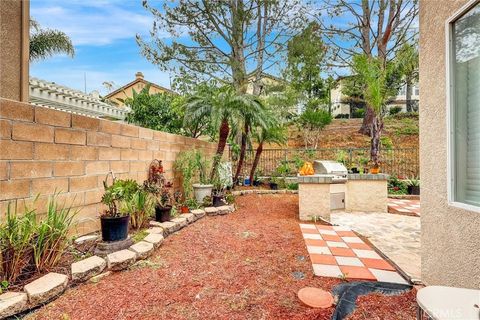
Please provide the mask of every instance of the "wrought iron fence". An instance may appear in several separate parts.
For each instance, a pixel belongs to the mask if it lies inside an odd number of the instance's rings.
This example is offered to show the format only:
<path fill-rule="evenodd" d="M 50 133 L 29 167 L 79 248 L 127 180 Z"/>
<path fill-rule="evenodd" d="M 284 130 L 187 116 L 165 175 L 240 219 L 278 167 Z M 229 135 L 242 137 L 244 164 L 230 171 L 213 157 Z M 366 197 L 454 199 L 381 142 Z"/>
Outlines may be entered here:
<path fill-rule="evenodd" d="M 322 148 L 309 150 L 303 149 L 264 149 L 261 155 L 257 168 L 257 174 L 260 176 L 270 176 L 280 167 L 292 174 L 296 174 L 299 168 L 304 161 L 322 160 L 333 160 L 343 162 L 349 169 L 355 167 L 363 169 L 368 167 L 367 163 L 370 158 L 370 148 Z M 419 157 L 418 148 L 404 148 L 396 149 L 382 150 L 380 155 L 381 163 L 381 172 L 397 176 L 410 177 L 419 176 Z M 246 151 L 246 156 L 242 171 L 242 176 L 248 176 L 250 172 L 255 155 L 256 150 L 252 149 Z M 237 155 L 229 149 L 229 158 L 236 170 Z"/>

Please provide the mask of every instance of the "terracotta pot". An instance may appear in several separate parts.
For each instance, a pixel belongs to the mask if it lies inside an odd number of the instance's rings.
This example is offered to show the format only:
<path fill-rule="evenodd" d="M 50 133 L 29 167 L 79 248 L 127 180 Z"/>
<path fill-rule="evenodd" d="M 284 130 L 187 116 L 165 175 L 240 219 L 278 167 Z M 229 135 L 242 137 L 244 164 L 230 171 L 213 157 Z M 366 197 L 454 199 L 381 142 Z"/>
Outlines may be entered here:
<path fill-rule="evenodd" d="M 370 168 L 370 173 L 373 174 L 378 174 L 380 172 L 380 168 L 378 167 L 372 167 L 374 168 Z"/>
<path fill-rule="evenodd" d="M 187 206 L 181 206 L 181 213 L 189 213 L 190 211 L 189 207 Z"/>

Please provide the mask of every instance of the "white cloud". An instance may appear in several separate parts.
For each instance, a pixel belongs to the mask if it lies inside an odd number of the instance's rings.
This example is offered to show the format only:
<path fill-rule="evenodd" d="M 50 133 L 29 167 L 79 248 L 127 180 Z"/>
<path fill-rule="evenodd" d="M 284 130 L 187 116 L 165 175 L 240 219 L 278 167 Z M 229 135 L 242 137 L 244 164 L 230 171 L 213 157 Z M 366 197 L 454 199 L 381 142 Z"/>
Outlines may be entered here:
<path fill-rule="evenodd" d="M 139 2 L 128 2 L 100 0 L 78 1 L 61 1 L 55 0 L 45 1 L 35 0 L 31 2 L 31 16 L 37 20 L 42 26 L 61 30 L 71 37 L 74 45 L 106 45 L 122 39 L 133 39 L 137 33 L 143 35 L 147 35 L 152 26 L 153 18 L 151 14 L 142 8 Z"/>

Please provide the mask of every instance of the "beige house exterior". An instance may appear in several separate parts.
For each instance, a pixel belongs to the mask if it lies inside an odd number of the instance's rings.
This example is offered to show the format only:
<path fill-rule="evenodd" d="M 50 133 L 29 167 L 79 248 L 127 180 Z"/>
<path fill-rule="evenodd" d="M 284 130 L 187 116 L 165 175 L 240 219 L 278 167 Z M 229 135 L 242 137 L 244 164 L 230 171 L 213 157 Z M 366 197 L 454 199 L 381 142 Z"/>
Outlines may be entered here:
<path fill-rule="evenodd" d="M 339 78 L 337 81 L 337 86 L 331 91 L 332 111 L 332 116 L 334 117 L 341 114 L 344 115 L 350 115 L 351 113 L 350 106 L 347 100 L 347 96 L 342 93 L 344 86 L 343 78 Z M 397 106 L 401 108 L 401 112 L 407 112 L 406 89 L 406 85 L 404 85 L 399 91 L 397 95 L 393 100 L 388 103 L 387 108 L 389 109 Z M 412 86 L 412 90 L 411 101 L 419 101 L 420 97 L 418 84 Z"/>
<path fill-rule="evenodd" d="M 106 95 L 105 98 L 110 101 L 114 104 L 120 106 L 124 106 L 123 100 L 133 97 L 133 89 L 138 93 L 148 85 L 150 85 L 149 94 L 166 93 L 176 94 L 175 92 L 169 89 L 148 81 L 144 79 L 144 76 L 142 72 L 137 72 L 135 75 L 135 80 L 134 80 L 127 84 Z"/>
<path fill-rule="evenodd" d="M 451 38 L 448 34 L 449 19 L 466 6 L 478 5 L 478 1 L 456 0 L 420 0 L 420 94 L 422 98 L 420 102 L 420 167 L 422 187 L 421 196 L 421 208 L 422 281 L 428 285 L 444 285 L 478 289 L 480 285 L 480 208 L 456 203 L 452 197 L 452 173 L 451 156 L 459 156 L 449 146 L 451 132 L 449 128 L 451 108 L 449 89 L 450 68 L 451 62 L 447 54 Z M 480 157 L 472 160 L 480 164 Z M 477 42 L 480 38 L 477 33 Z"/>

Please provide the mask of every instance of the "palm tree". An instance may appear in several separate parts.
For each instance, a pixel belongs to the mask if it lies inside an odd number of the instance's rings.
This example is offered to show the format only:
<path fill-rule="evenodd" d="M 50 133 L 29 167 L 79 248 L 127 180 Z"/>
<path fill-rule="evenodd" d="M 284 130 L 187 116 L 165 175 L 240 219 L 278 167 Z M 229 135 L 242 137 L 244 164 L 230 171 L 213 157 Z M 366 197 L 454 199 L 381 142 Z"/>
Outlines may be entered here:
<path fill-rule="evenodd" d="M 220 88 L 210 87 L 206 84 L 198 88 L 195 94 L 187 98 L 184 122 L 202 119 L 211 123 L 212 127 L 218 128 L 218 144 L 211 171 L 210 179 L 213 180 L 218 165 L 225 149 L 230 132 L 230 128 L 231 124 L 237 121 L 241 118 L 241 114 L 247 110 L 250 114 L 262 112 L 264 107 L 255 97 L 245 94 L 237 94 L 231 86 L 224 86 Z"/>
<path fill-rule="evenodd" d="M 263 151 L 263 147 L 265 143 L 273 143 L 279 145 L 283 145 L 288 142 L 288 138 L 287 129 L 283 126 L 278 123 L 266 128 L 261 128 L 254 133 L 254 138 L 258 144 L 255 155 L 254 161 L 253 161 L 250 173 L 250 181 L 253 182 L 254 177 L 261 155 Z"/>
<path fill-rule="evenodd" d="M 370 131 L 371 145 L 370 156 L 375 168 L 379 166 L 380 143 L 380 139 L 383 128 L 383 115 L 384 107 L 388 99 L 394 94 L 394 90 L 389 85 L 389 79 L 391 75 L 397 68 L 393 63 L 388 63 L 384 67 L 379 58 L 370 57 L 366 55 L 358 55 L 353 57 L 353 69 L 362 80 L 365 86 L 364 95 L 365 104 L 372 110 L 372 118 L 370 124 Z"/>
<path fill-rule="evenodd" d="M 243 129 L 241 135 L 241 144 L 239 157 L 236 170 L 234 177 L 234 186 L 237 184 L 239 175 L 240 175 L 243 165 L 245 159 L 246 149 L 251 129 L 255 127 L 265 128 L 269 125 L 268 123 L 270 120 L 267 109 L 258 97 L 248 95 L 249 104 L 244 104 L 240 110 L 241 122 L 240 124 Z"/>
<path fill-rule="evenodd" d="M 42 60 L 59 53 L 64 53 L 72 57 L 74 56 L 75 52 L 71 39 L 63 32 L 58 30 L 42 28 L 36 20 L 30 19 L 30 44 L 29 61 L 35 61 Z"/>

